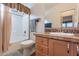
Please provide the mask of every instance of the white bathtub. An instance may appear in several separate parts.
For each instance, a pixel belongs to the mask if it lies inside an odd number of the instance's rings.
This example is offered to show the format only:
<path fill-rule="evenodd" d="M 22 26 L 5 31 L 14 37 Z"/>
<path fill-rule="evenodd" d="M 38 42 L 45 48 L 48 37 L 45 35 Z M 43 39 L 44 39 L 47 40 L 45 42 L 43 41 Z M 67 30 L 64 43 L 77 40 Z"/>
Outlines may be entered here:
<path fill-rule="evenodd" d="M 28 37 L 20 36 L 14 36 L 10 38 L 10 43 L 15 43 L 23 41 L 28 40 Z"/>

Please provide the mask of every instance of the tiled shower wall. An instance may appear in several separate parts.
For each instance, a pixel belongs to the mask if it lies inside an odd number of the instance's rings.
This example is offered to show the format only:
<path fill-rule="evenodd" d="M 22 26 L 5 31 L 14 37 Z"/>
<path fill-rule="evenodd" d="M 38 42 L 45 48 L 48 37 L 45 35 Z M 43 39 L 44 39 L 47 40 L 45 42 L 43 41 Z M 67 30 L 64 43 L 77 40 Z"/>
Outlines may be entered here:
<path fill-rule="evenodd" d="M 12 24 L 11 31 L 11 36 L 10 43 L 13 43 L 25 40 L 26 39 L 28 39 L 28 33 L 29 35 L 28 31 L 29 33 L 28 29 L 29 31 L 28 26 L 28 22 L 29 24 L 28 19 L 28 15 L 19 16 L 14 14 L 12 14 L 12 20 L 11 18 L 12 22 L 11 26 Z M 26 31 L 26 34 L 24 34 L 24 31 Z"/>

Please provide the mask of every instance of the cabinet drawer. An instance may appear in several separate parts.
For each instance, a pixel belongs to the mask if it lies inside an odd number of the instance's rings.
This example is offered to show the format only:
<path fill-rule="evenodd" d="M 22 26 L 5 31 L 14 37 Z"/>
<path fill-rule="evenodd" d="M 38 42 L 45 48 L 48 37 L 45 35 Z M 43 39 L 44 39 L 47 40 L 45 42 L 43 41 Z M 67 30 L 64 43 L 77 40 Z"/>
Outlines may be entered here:
<path fill-rule="evenodd" d="M 37 52 L 36 51 L 36 56 L 43 56 L 43 53 Z"/>
<path fill-rule="evenodd" d="M 44 56 L 48 55 L 48 48 L 47 47 L 43 47 L 43 54 Z"/>
<path fill-rule="evenodd" d="M 40 37 L 36 37 L 36 44 L 40 44 L 39 45 L 43 43 L 43 39 Z"/>
<path fill-rule="evenodd" d="M 37 45 L 36 46 L 36 55 L 38 56 L 42 56 L 43 54 L 43 50 L 41 46 Z"/>
<path fill-rule="evenodd" d="M 42 42 L 36 42 L 36 45 L 42 45 L 44 43 Z"/>
<path fill-rule="evenodd" d="M 48 39 L 44 38 L 43 39 L 43 45 L 48 46 Z"/>
<path fill-rule="evenodd" d="M 37 45 L 36 46 L 36 52 L 41 52 L 42 54 L 43 48 L 41 46 Z"/>
<path fill-rule="evenodd" d="M 36 37 L 36 55 L 39 56 L 47 56 L 48 54 L 48 42 L 49 44 L 48 38 L 40 37 Z"/>

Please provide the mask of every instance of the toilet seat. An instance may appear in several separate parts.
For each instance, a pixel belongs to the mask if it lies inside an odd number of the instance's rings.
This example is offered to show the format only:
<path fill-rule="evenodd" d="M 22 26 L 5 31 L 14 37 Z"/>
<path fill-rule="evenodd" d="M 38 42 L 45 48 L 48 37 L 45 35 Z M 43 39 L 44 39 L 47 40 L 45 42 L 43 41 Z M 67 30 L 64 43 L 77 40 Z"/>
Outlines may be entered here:
<path fill-rule="evenodd" d="M 28 47 L 32 46 L 35 42 L 32 40 L 27 40 L 22 42 L 21 43 L 22 47 Z"/>

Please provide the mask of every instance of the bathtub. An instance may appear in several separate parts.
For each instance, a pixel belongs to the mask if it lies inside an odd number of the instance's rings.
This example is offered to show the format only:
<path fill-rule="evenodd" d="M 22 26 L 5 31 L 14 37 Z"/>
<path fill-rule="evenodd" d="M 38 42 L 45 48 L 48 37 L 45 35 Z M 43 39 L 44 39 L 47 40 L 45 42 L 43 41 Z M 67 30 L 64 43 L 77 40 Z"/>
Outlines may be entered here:
<path fill-rule="evenodd" d="M 28 37 L 22 36 L 11 36 L 10 41 L 9 43 L 12 44 L 10 43 L 15 43 L 23 41 L 28 40 Z"/>

